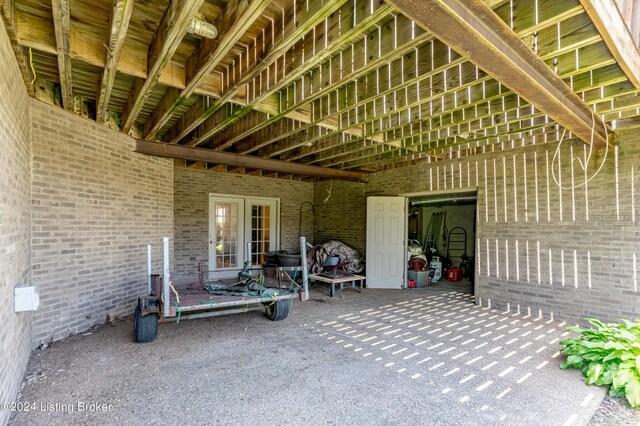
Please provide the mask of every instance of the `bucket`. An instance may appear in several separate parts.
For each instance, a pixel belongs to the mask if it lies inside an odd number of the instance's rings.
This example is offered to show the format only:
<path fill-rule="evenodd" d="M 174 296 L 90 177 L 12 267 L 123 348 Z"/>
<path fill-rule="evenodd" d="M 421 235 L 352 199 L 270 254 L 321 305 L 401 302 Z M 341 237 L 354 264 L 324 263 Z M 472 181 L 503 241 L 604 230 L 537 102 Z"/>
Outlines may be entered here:
<path fill-rule="evenodd" d="M 416 288 L 417 286 L 416 280 L 412 278 L 407 280 L 407 288 Z"/>

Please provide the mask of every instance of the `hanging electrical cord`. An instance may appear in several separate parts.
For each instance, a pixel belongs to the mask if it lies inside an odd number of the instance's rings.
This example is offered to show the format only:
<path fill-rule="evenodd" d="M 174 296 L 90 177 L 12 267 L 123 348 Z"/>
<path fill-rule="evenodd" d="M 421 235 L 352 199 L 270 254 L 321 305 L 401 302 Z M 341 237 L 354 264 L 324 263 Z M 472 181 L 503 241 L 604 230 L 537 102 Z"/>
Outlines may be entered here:
<path fill-rule="evenodd" d="M 581 183 L 565 187 L 561 185 L 556 176 L 554 166 L 566 133 L 566 127 L 564 130 L 555 151 L 551 164 L 552 174 L 554 181 L 559 188 L 569 190 L 577 188 L 585 185 L 596 177 L 602 169 L 607 159 L 609 147 L 609 135 L 606 124 L 605 127 L 605 140 L 606 138 L 604 158 L 601 164 L 592 176 Z M 582 169 L 585 173 L 592 156 L 593 152 L 595 129 L 595 116 L 592 110 L 592 124 L 590 140 L 590 147 L 587 156 L 584 160 L 584 162 L 577 156 L 571 159 L 571 163 L 577 161 Z"/>
<path fill-rule="evenodd" d="M 32 79 L 31 83 L 32 87 L 33 85 L 36 80 L 36 72 L 34 67 L 33 62 L 32 48 L 30 46 L 29 51 L 29 61 L 31 70 L 33 75 L 33 79 Z"/>

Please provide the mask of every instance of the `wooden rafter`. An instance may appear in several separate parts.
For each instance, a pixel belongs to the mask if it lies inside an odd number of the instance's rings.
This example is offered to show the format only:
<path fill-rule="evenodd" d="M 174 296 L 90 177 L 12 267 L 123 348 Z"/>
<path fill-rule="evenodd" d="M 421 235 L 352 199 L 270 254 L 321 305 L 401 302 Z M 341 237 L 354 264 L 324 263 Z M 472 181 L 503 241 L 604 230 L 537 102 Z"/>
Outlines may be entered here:
<path fill-rule="evenodd" d="M 205 77 L 211 73 L 218 65 L 257 19 L 258 19 L 272 0 L 255 0 L 251 2 L 247 0 L 232 0 L 227 5 L 224 13 L 219 16 L 215 23 L 218 30 L 218 35 L 214 40 L 206 39 L 202 40 L 200 47 L 187 62 L 186 71 L 186 84 L 184 89 L 178 93 L 174 91 L 168 91 L 152 113 L 146 125 L 145 137 L 150 139 L 154 138 L 160 129 L 170 120 L 177 108 L 185 102 L 195 91 Z"/>
<path fill-rule="evenodd" d="M 595 129 L 593 141 L 596 146 L 602 146 L 607 143 L 606 134 L 606 124 L 588 108 L 584 102 L 541 60 L 537 56 L 493 11 L 480 0 L 465 1 L 459 0 L 423 0 L 419 2 L 408 0 L 387 0 L 416 22 L 510 88 L 587 143 L 591 142 L 592 128 Z M 439 19 L 429 19 L 435 15 Z"/>
<path fill-rule="evenodd" d="M 13 1 L 0 0 L 0 15 L 8 35 L 19 66 L 20 71 L 28 94 L 33 97 L 35 95 L 33 85 L 33 78 L 27 64 L 27 59 L 25 54 L 18 42 L 16 33 L 15 12 L 15 7 Z"/>
<path fill-rule="evenodd" d="M 63 107 L 69 111 L 73 110 L 73 88 L 72 69 L 70 49 L 71 17 L 70 19 L 70 0 L 52 0 L 52 11 L 55 34 L 59 76 Z"/>
<path fill-rule="evenodd" d="M 270 118 L 238 135 L 225 143 L 230 145 L 238 143 L 252 134 L 278 121 L 282 115 L 295 111 L 309 104 L 326 103 L 328 95 L 371 73 L 375 74 L 375 70 L 406 55 L 410 54 L 433 38 L 419 28 L 414 28 L 406 17 L 398 16 L 398 22 L 391 22 L 387 24 L 391 31 L 387 30 L 383 27 L 378 29 L 376 34 L 369 35 L 369 39 L 375 43 L 362 42 L 356 47 L 346 49 L 352 60 L 352 67 L 344 72 L 341 79 L 330 81 L 330 73 L 324 72 L 322 80 L 315 80 L 303 97 L 292 90 L 292 96 L 285 92 L 285 96 L 291 96 L 296 98 L 282 109 L 279 114 Z M 238 152 L 248 154 L 287 137 L 291 134 L 281 134 L 259 144 L 238 144 Z M 311 121 L 308 125 L 292 130 L 292 134 L 311 128 L 326 120 L 326 116 Z M 382 38 L 382 33 L 388 33 L 389 37 Z M 384 40 L 378 45 L 378 38 Z"/>
<path fill-rule="evenodd" d="M 243 88 L 279 58 L 301 38 L 314 27 L 324 20 L 327 16 L 339 9 L 347 0 L 324 0 L 310 4 L 316 9 L 290 11 L 290 16 L 297 16 L 284 26 L 281 38 L 272 45 L 268 47 L 267 51 L 255 59 L 227 90 L 223 93 L 221 97 L 210 106 L 195 120 L 185 125 L 171 142 L 178 143 L 237 94 L 239 90 Z"/>
<path fill-rule="evenodd" d="M 482 76 L 470 69 L 469 72 L 459 75 L 459 84 L 449 98 L 458 101 L 458 105 L 452 104 L 446 105 L 443 111 L 432 109 L 433 103 L 439 99 L 438 95 L 421 99 L 417 98 L 395 111 L 399 114 L 395 120 L 389 120 L 389 125 L 374 131 L 384 133 L 384 139 L 405 146 L 415 145 L 406 141 L 423 139 L 430 141 L 441 132 L 446 132 L 448 127 L 453 127 L 456 134 L 474 132 L 479 129 L 485 128 L 488 123 L 504 114 L 509 114 L 513 111 L 518 111 L 515 116 L 529 119 L 531 107 L 506 87 L 487 76 Z M 601 58 L 597 64 L 597 68 L 586 67 L 578 74 L 571 72 L 560 75 L 561 78 L 572 79 L 574 91 L 581 92 L 626 81 L 625 77 L 618 72 L 612 60 Z M 332 150 L 333 145 L 310 140 L 314 145 L 310 148 L 302 148 L 294 154 L 286 156 L 285 159 L 291 161 L 300 159 L 306 156 Z M 356 138 L 350 141 L 351 149 L 343 146 L 338 149 L 344 154 L 357 154 L 359 150 L 367 148 L 357 143 L 364 139 Z M 410 109 L 430 111 L 430 116 L 423 120 L 417 120 L 409 113 Z M 482 97 L 475 100 L 467 98 L 469 92 L 484 93 Z M 585 101 L 589 101 L 592 96 L 603 96 L 604 92 L 597 91 L 597 95 L 593 93 L 583 94 Z M 549 58 L 558 56 L 560 49 L 546 54 Z M 453 69 L 449 67 L 439 71 L 440 75 Z M 321 159 L 332 158 L 331 152 L 323 155 Z M 455 126 L 446 117 L 456 117 Z M 544 118 L 544 114 L 537 112 L 535 116 Z M 383 114 L 383 120 L 391 116 L 387 114 Z M 456 60 L 451 63 L 455 68 Z M 293 143 L 289 147 L 297 147 Z M 474 123 L 473 129 L 470 123 Z"/>
<path fill-rule="evenodd" d="M 158 81 L 161 72 L 166 67 L 182 40 L 192 20 L 205 0 L 172 0 L 165 13 L 155 34 L 147 55 L 147 76 L 145 80 L 137 79 L 122 115 L 123 129 L 126 133 L 130 130 L 143 107 L 145 102 Z"/>
<path fill-rule="evenodd" d="M 392 61 L 385 57 L 383 64 L 389 67 L 390 78 L 383 74 L 379 75 L 370 68 L 366 68 L 364 79 L 359 74 L 352 84 L 340 88 L 337 97 L 341 100 L 336 108 L 332 108 L 328 113 L 319 114 L 318 120 L 335 119 L 346 116 L 358 117 L 357 111 L 365 108 L 365 114 L 359 114 L 361 120 L 351 120 L 341 126 L 341 130 L 348 132 L 354 129 L 368 129 L 357 136 L 354 142 L 369 139 L 379 142 L 389 142 L 389 146 L 403 147 L 397 140 L 387 141 L 383 136 L 384 127 L 371 128 L 372 123 L 392 118 L 400 112 L 408 116 L 413 109 L 432 111 L 428 101 L 435 103 L 448 88 L 442 83 L 456 75 L 460 81 L 454 86 L 457 93 L 450 93 L 446 99 L 460 98 L 460 109 L 468 93 L 481 94 L 486 92 L 485 85 L 491 78 L 478 71 L 477 67 L 466 61 L 441 42 L 436 40 L 415 49 L 412 61 L 409 56 Z M 544 18 L 535 23 L 522 16 L 522 24 L 517 20 L 519 36 L 532 38 L 534 33 L 538 35 L 538 53 L 544 60 L 552 60 L 560 55 L 575 55 L 575 50 L 592 44 L 600 40 L 599 35 L 579 5 L 560 2 L 548 11 Z M 245 154 L 259 149 L 261 156 L 281 156 L 291 150 L 298 149 L 312 153 L 317 151 L 318 143 L 327 136 L 315 132 L 308 137 L 300 138 L 297 133 L 308 132 L 312 125 L 302 126 L 267 137 L 261 137 L 257 143 L 250 139 L 237 144 L 237 151 Z M 386 98 L 405 100 L 383 114 L 371 108 L 374 103 L 383 102 Z M 579 30 L 583 38 L 571 43 L 565 43 L 559 48 L 558 37 L 571 34 Z M 374 83 L 380 80 L 390 82 L 383 88 L 371 87 L 371 79 Z M 400 40 L 388 31 L 382 33 L 383 45 L 387 39 Z M 403 44 L 398 40 L 396 50 L 401 49 Z M 311 107 L 319 111 L 317 100 Z M 411 30 L 410 25 L 402 24 L 402 28 Z M 288 161 L 300 158 L 286 156 Z M 583 53 L 582 57 L 588 59 L 591 55 Z M 602 59 L 598 59 L 597 65 L 602 65 Z M 414 122 L 420 117 L 414 117 L 410 120 Z M 562 61 L 569 64 L 576 61 Z"/>
<path fill-rule="evenodd" d="M 56 55 L 57 53 L 54 37 L 47 31 L 48 21 L 42 18 L 17 10 L 16 14 L 17 22 L 17 40 L 20 45 L 50 54 Z M 92 39 L 83 36 L 81 31 L 72 26 L 71 31 L 71 58 L 81 63 L 101 68 L 106 67 L 106 58 L 104 52 L 104 47 L 102 43 L 97 43 Z M 129 45 L 125 44 L 122 49 L 120 59 L 117 65 L 117 72 L 127 76 L 147 79 L 147 52 L 135 49 Z M 184 70 L 174 67 L 167 67 L 160 74 L 158 84 L 182 90 L 185 86 Z M 210 75 L 205 78 L 200 86 L 196 89 L 195 93 L 207 96 L 220 97 L 220 79 L 216 76 Z"/>
<path fill-rule="evenodd" d="M 108 43 L 106 47 L 105 66 L 100 80 L 96 97 L 96 121 L 104 122 L 116 74 L 117 66 L 122 50 L 133 8 L 134 0 L 114 0 L 112 14 L 110 20 L 110 25 Z"/>
<path fill-rule="evenodd" d="M 198 146 L 208 139 L 251 111 L 255 105 L 293 83 L 311 70 L 315 68 L 344 48 L 345 44 L 350 43 L 357 38 L 362 36 L 363 32 L 385 16 L 392 12 L 391 6 L 384 4 L 375 4 L 375 10 L 367 8 L 363 16 L 350 7 L 343 13 L 333 19 L 337 21 L 346 21 L 354 24 L 343 30 L 343 34 L 337 34 L 329 41 L 328 37 L 322 37 L 327 45 L 312 54 L 313 55 L 288 73 L 275 84 L 263 91 L 252 99 L 245 107 L 229 120 L 224 121 L 201 131 L 197 138 L 189 142 L 189 146 Z M 216 149 L 223 150 L 231 146 L 232 142 L 217 145 Z M 341 30 L 340 25 L 327 23 L 325 27 L 336 27 Z M 280 114 L 276 116 L 282 117 L 287 114 Z"/>
<path fill-rule="evenodd" d="M 426 130 L 405 131 L 412 136 L 397 139 L 410 146 L 416 145 L 419 151 L 432 153 L 432 149 L 477 143 L 492 138 L 508 135 L 513 135 L 519 132 L 537 129 L 548 125 L 549 121 L 545 114 L 539 112 L 529 105 L 522 104 L 516 95 L 508 90 L 502 94 L 484 99 L 477 104 L 466 107 L 469 111 L 477 109 L 482 114 L 470 115 L 465 119 L 458 115 L 454 133 L 446 137 L 447 126 L 438 123 L 451 112 L 435 114 L 422 126 Z M 316 159 L 312 159 L 306 163 L 331 167 L 355 161 L 359 164 L 363 161 L 384 151 L 372 145 L 363 147 L 355 138 L 353 142 L 343 146 L 316 146 L 314 154 L 308 151 L 285 158 L 289 161 L 299 159 L 305 156 L 316 155 Z M 582 81 L 595 77 L 601 85 L 589 86 L 589 90 L 583 92 L 586 102 L 601 113 L 611 110 L 606 103 L 610 103 L 615 97 L 625 92 L 633 92 L 629 87 L 625 89 L 624 85 L 630 86 L 624 77 L 614 75 L 609 79 L 587 71 L 584 75 Z M 576 79 L 577 89 L 586 88 L 586 83 Z M 499 117 L 499 122 L 487 126 L 495 117 Z M 398 155 L 404 155 L 409 153 L 398 152 Z M 423 136 L 427 143 L 422 142 Z M 490 102 L 494 107 L 488 107 Z M 404 124 L 408 127 L 412 124 Z"/>
<path fill-rule="evenodd" d="M 619 65 L 636 88 L 640 89 L 640 51 L 633 38 L 614 0 L 580 0 L 583 6 L 597 28 L 612 54 L 616 59 Z"/>
<path fill-rule="evenodd" d="M 146 141 L 147 140 L 136 140 L 135 152 L 162 157 L 205 162 L 243 168 L 258 169 L 301 175 L 363 182 L 366 181 L 366 173 L 333 169 L 269 159 L 265 159 L 253 156 L 248 156 L 179 145 Z"/>

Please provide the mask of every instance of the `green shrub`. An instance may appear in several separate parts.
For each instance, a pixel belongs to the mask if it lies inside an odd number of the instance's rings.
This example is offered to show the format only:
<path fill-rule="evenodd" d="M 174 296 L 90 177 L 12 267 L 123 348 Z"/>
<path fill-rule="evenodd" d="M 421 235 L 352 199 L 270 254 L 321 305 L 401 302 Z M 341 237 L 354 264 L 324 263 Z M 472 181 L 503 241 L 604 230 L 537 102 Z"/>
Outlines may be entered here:
<path fill-rule="evenodd" d="M 586 318 L 588 322 L 596 328 L 588 329 L 583 329 L 576 327 L 568 327 L 567 331 L 578 333 L 578 336 L 561 341 L 560 344 L 564 346 L 560 351 L 567 355 L 567 360 L 561 365 L 562 369 L 573 367 L 581 369 L 583 374 L 587 379 L 586 384 L 599 386 L 604 385 L 610 385 L 610 396 L 625 396 L 632 407 L 640 407 L 640 321 L 634 323 L 623 319 L 623 324 L 604 324 L 596 319 Z"/>

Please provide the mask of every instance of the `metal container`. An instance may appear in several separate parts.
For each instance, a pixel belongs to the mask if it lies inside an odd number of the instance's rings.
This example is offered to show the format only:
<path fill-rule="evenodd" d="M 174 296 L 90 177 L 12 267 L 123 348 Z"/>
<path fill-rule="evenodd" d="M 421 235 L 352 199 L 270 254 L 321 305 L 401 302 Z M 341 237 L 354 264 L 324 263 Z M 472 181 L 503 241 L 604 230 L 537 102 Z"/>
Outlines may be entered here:
<path fill-rule="evenodd" d="M 300 254 L 282 254 L 282 253 L 278 255 L 279 263 L 282 266 L 299 266 L 301 261 L 301 257 Z"/>

